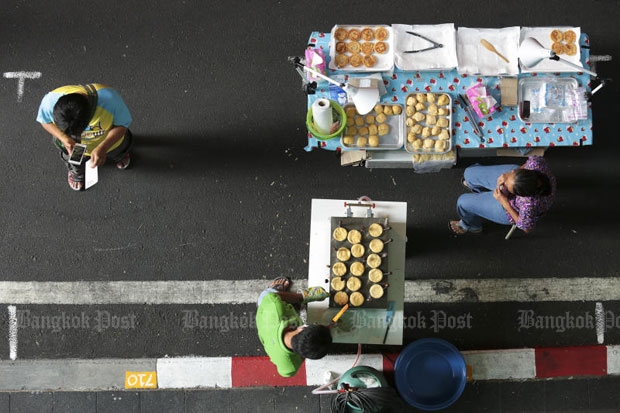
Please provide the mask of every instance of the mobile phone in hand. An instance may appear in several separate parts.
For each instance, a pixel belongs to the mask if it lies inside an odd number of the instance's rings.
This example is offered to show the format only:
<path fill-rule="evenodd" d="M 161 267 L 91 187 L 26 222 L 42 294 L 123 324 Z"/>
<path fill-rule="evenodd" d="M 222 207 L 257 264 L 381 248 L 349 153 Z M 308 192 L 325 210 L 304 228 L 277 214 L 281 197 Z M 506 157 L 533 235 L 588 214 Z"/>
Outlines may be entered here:
<path fill-rule="evenodd" d="M 73 149 L 70 155 L 69 161 L 68 162 L 75 165 L 79 165 L 81 164 L 86 151 L 86 145 L 82 144 L 76 144 Z"/>
<path fill-rule="evenodd" d="M 499 186 L 499 190 L 504 196 L 508 197 L 510 194 L 510 193 L 504 184 L 502 184 Z"/>

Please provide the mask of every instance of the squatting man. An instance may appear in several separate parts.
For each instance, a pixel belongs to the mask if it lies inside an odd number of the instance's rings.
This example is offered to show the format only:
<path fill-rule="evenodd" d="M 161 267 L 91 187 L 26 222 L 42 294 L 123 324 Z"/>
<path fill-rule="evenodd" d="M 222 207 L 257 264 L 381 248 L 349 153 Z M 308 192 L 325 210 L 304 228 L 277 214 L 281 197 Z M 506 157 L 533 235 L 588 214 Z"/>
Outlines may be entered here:
<path fill-rule="evenodd" d="M 322 301 L 330 296 L 322 287 L 309 287 L 296 293 L 290 292 L 291 280 L 285 277 L 280 277 L 272 281 L 269 285 L 260 295 L 257 302 L 256 324 L 259 338 L 264 347 L 265 351 L 281 376 L 290 377 L 296 374 L 303 362 L 304 358 L 313 359 L 320 359 L 326 355 L 332 342 L 330 327 L 316 324 L 305 326 L 300 317 L 297 309 L 303 304 L 314 301 Z"/>

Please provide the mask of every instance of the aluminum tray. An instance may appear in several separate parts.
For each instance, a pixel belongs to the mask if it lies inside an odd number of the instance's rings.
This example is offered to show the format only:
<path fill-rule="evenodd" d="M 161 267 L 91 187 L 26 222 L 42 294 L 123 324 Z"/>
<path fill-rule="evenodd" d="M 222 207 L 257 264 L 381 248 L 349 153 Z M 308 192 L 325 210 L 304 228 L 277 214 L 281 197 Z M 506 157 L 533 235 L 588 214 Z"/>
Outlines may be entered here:
<path fill-rule="evenodd" d="M 363 234 L 361 243 L 366 249 L 364 256 L 358 258 L 352 257 L 345 263 L 347 267 L 347 273 L 343 277 L 345 281 L 354 276 L 348 270 L 353 262 L 364 262 L 370 253 L 369 244 L 373 237 L 369 235 L 367 231 L 370 225 L 374 223 L 378 223 L 384 227 L 384 233 L 378 238 L 386 242 L 389 238 L 389 229 L 385 229 L 386 218 L 369 218 L 347 217 L 332 217 L 331 220 L 330 244 L 331 248 L 330 257 L 330 268 L 334 264 L 339 261 L 337 257 L 337 250 L 341 247 L 346 247 L 350 249 L 352 245 L 347 240 L 340 242 L 334 239 L 332 234 L 337 227 L 343 227 L 348 230 L 357 229 Z M 352 308 L 387 308 L 387 290 L 381 298 L 368 300 L 369 294 L 369 289 L 374 283 L 368 279 L 369 266 L 365 265 L 366 269 L 363 275 L 359 277 L 362 282 L 362 286 L 359 290 L 367 300 L 361 306 Z M 388 267 L 389 251 L 390 243 L 386 243 L 383 252 L 386 256 L 382 257 L 382 263 L 378 268 L 383 271 L 384 275 L 383 279 L 379 284 L 389 283 Z M 331 290 L 331 280 L 334 276 L 330 269 L 330 292 L 329 307 L 335 307 L 340 308 L 341 306 L 336 304 L 333 299 L 336 292 Z M 345 287 L 344 291 L 349 292 Z"/>
<path fill-rule="evenodd" d="M 407 152 L 415 154 L 444 154 L 450 152 L 452 149 L 452 142 L 453 138 L 452 133 L 452 115 L 453 111 L 452 104 L 452 98 L 449 93 L 429 93 L 434 95 L 437 98 L 442 95 L 448 96 L 448 105 L 437 105 L 438 108 L 448 109 L 448 114 L 444 116 L 435 116 L 438 120 L 440 117 L 447 118 L 448 122 L 448 126 L 440 128 L 447 130 L 449 137 L 447 141 L 447 146 L 442 150 L 436 150 L 434 146 L 426 150 L 422 148 L 415 148 L 412 142 L 409 141 L 409 135 L 413 127 L 414 126 L 408 127 L 406 124 L 408 118 L 413 118 L 413 116 L 407 116 L 407 109 L 405 108 L 404 124 L 406 141 L 405 146 Z M 423 138 L 421 134 L 415 134 L 414 132 L 415 139 L 430 139 L 435 142 L 441 139 L 436 135 L 431 135 L 425 138 Z M 426 120 L 415 122 L 423 127 L 431 127 L 434 125 L 427 125 Z M 425 105 L 425 109 L 420 111 L 416 110 L 416 112 L 420 112 L 427 116 L 428 112 L 428 101 Z M 416 97 L 419 93 L 415 93 L 407 96 L 405 103 L 409 100 L 410 97 Z M 428 93 L 421 93 L 426 96 Z"/>
<path fill-rule="evenodd" d="M 539 76 L 522 78 L 518 81 L 518 114 L 521 121 L 531 123 L 574 123 L 577 119 L 571 119 L 574 110 L 570 103 L 570 98 L 569 94 L 579 87 L 577 80 L 571 77 L 562 77 Z"/>
<path fill-rule="evenodd" d="M 401 114 L 397 115 L 387 115 L 385 123 L 391 128 L 387 135 L 379 136 L 379 144 L 375 148 L 367 144 L 362 146 L 358 146 L 360 136 L 368 139 L 369 134 L 359 135 L 361 134 L 349 135 L 347 133 L 348 127 L 344 130 L 341 142 L 342 147 L 351 149 L 380 150 L 397 150 L 403 147 L 405 136 L 404 110 L 401 105 L 393 104 L 381 104 L 382 107 L 387 106 L 399 106 L 401 109 Z M 354 126 L 357 130 L 361 127 L 368 127 L 369 125 L 366 121 L 368 114 L 376 118 L 377 114 L 375 110 L 366 115 L 357 115 L 352 118 L 355 123 L 356 118 L 362 118 L 364 122 L 363 126 Z M 345 136 L 353 136 L 353 143 L 345 143 Z M 354 104 L 348 104 L 344 106 L 345 112 L 350 108 L 355 108 Z M 373 123 L 378 126 L 377 122 Z"/>
<path fill-rule="evenodd" d="M 330 59 L 328 67 L 332 70 L 338 70 L 350 72 L 372 72 L 391 71 L 394 67 L 394 34 L 391 26 L 387 25 L 336 25 L 332 28 L 329 46 L 329 53 Z M 375 30 L 380 27 L 385 28 L 388 32 L 388 37 L 385 41 L 388 47 L 387 52 L 382 54 L 374 52 L 373 54 L 377 60 L 373 67 L 367 67 L 363 65 L 356 67 L 349 64 L 343 67 L 337 67 L 336 62 L 336 45 L 338 41 L 335 36 L 335 32 L 339 29 L 351 30 L 355 29 L 360 31 L 369 28 Z M 352 54 L 348 51 L 344 53 L 349 58 Z M 347 44 L 352 40 L 346 39 L 343 41 Z M 377 44 L 376 39 L 371 42 Z M 360 38 L 359 43 L 364 42 Z"/>

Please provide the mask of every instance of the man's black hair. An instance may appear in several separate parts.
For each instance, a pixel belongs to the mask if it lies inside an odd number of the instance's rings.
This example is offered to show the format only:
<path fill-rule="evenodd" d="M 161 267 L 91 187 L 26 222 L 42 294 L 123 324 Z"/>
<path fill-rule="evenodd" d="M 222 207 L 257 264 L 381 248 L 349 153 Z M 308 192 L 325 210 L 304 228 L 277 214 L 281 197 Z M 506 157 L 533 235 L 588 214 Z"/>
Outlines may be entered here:
<path fill-rule="evenodd" d="M 78 138 L 88 125 L 90 120 L 90 109 L 88 99 L 86 96 L 76 93 L 72 93 L 60 97 L 55 105 L 53 110 L 54 122 L 58 128 L 73 138 Z"/>
<path fill-rule="evenodd" d="M 320 359 L 326 355 L 332 342 L 331 330 L 327 326 L 313 324 L 315 325 L 310 325 L 294 336 L 292 338 L 291 342 L 292 350 L 303 357 L 309 359 Z"/>

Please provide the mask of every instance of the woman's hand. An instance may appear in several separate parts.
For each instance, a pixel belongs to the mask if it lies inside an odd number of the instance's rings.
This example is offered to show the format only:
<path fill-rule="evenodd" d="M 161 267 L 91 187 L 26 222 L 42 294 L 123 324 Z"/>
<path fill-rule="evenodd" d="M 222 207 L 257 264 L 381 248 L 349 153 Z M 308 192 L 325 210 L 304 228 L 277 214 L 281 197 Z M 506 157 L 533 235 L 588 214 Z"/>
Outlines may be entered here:
<path fill-rule="evenodd" d="M 512 207 L 508 198 L 502 192 L 498 185 L 493 192 L 494 198 L 498 201 L 511 217 L 515 223 L 519 218 L 519 213 Z"/>
<path fill-rule="evenodd" d="M 497 180 L 497 188 L 498 188 L 505 183 L 506 179 L 506 174 L 504 173 L 499 176 Z"/>
<path fill-rule="evenodd" d="M 509 203 L 508 198 L 504 195 L 500 189 L 500 185 L 498 185 L 494 190 L 493 194 L 494 198 L 500 202 L 500 204 L 506 208 L 506 204 Z"/>

